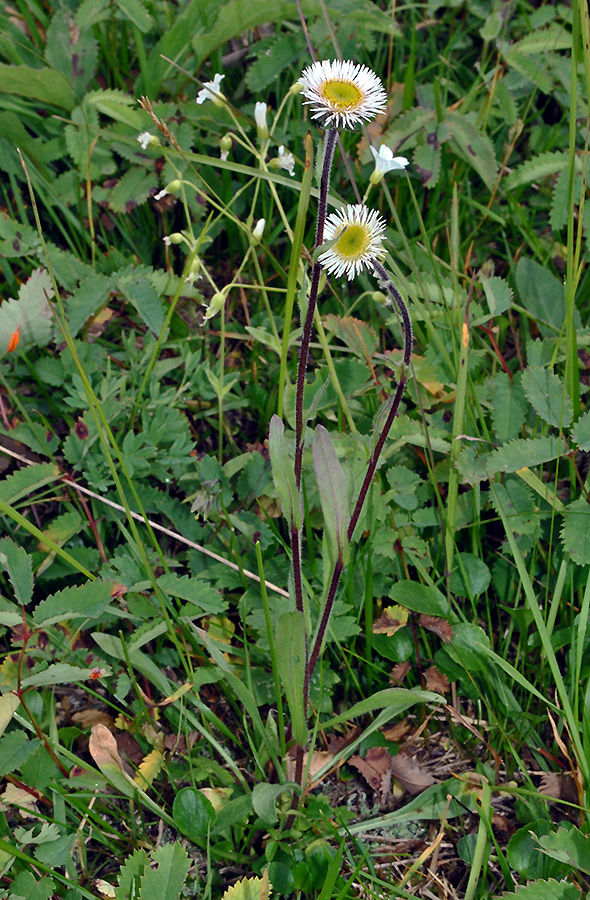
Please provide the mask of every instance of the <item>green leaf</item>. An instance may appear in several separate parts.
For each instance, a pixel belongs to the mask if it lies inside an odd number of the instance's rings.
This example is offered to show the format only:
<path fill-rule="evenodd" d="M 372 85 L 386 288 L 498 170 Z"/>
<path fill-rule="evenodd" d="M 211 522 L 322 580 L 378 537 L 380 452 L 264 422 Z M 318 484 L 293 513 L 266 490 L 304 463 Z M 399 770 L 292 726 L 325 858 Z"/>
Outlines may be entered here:
<path fill-rule="evenodd" d="M 437 137 L 437 129 L 432 130 L 425 134 L 425 139 L 420 141 L 416 147 L 413 156 L 413 164 L 421 178 L 424 187 L 434 187 L 437 183 L 440 175 L 441 165 L 441 143 Z"/>
<path fill-rule="evenodd" d="M 166 311 L 164 305 L 147 277 L 147 270 L 143 268 L 136 269 L 130 267 L 117 274 L 115 281 L 117 287 L 121 293 L 135 308 L 140 317 L 155 335 L 159 336 L 164 326 Z"/>
<path fill-rule="evenodd" d="M 588 410 L 582 414 L 574 426 L 571 433 L 572 438 L 580 450 L 585 451 L 590 451 L 590 410 Z"/>
<path fill-rule="evenodd" d="M 406 580 L 400 580 L 393 584 L 388 595 L 392 600 L 405 608 L 421 614 L 430 615 L 446 618 L 450 615 L 450 608 L 447 600 L 442 593 L 435 588 L 417 582 Z"/>
<path fill-rule="evenodd" d="M 71 862 L 73 847 L 77 839 L 77 833 L 72 833 L 61 836 L 55 841 L 44 843 L 36 847 L 34 854 L 35 858 L 45 865 L 51 868 L 57 868 Z"/>
<path fill-rule="evenodd" d="M 527 410 L 527 405 L 520 381 L 515 378 L 512 382 L 507 373 L 501 372 L 496 374 L 493 380 L 494 400 L 492 414 L 492 419 L 495 436 L 498 442 L 503 443 L 522 434 L 522 427 L 525 421 Z"/>
<path fill-rule="evenodd" d="M 113 582 L 97 580 L 91 582 L 66 588 L 40 602 L 33 613 L 33 620 L 36 626 L 44 628 L 57 622 L 79 618 L 98 618 L 112 601 Z"/>
<path fill-rule="evenodd" d="M 46 876 L 36 880 L 33 874 L 29 871 L 24 870 L 18 873 L 10 885 L 10 895 L 17 897 L 24 897 L 28 900 L 49 900 L 56 889 L 54 881 Z"/>
<path fill-rule="evenodd" d="M 62 663 L 58 663 L 47 666 L 48 668 L 40 672 L 24 678 L 21 683 L 21 687 L 42 686 L 71 683 L 84 681 L 89 679 L 94 670 L 91 668 L 84 668 Z"/>
<path fill-rule="evenodd" d="M 173 816 L 175 824 L 181 833 L 195 843 L 199 843 L 206 838 L 209 830 L 213 825 L 216 817 L 214 809 L 211 803 L 202 792 L 192 787 L 184 787 L 175 796 L 173 804 Z"/>
<path fill-rule="evenodd" d="M 571 827 L 561 827 L 546 835 L 538 836 L 534 835 L 533 839 L 541 846 L 541 851 L 552 858 L 573 866 L 590 875 L 590 836 L 583 834 L 574 824 Z"/>
<path fill-rule="evenodd" d="M 516 168 L 503 182 L 504 189 L 509 192 L 522 185 L 538 181 L 543 178 L 561 172 L 567 165 L 567 151 L 553 151 L 544 153 L 527 160 Z"/>
<path fill-rule="evenodd" d="M 519 41 L 512 45 L 512 51 L 525 55 L 530 55 L 545 54 L 551 51 L 570 49 L 572 48 L 572 33 L 564 27 L 555 23 L 544 29 L 540 29 L 527 34 Z"/>
<path fill-rule="evenodd" d="M 253 94 L 258 94 L 269 86 L 290 63 L 300 59 L 305 48 L 305 39 L 301 30 L 294 33 L 289 32 L 258 42 L 254 48 L 258 58 L 248 66 L 245 73 L 245 80 L 249 90 Z"/>
<path fill-rule="evenodd" d="M 64 76 L 72 86 L 77 96 L 81 98 L 96 70 L 98 55 L 98 44 L 90 31 L 77 26 L 72 11 L 68 9 L 58 9 L 54 14 L 47 32 L 47 41 L 45 49 L 45 57 L 47 62 Z"/>
<path fill-rule="evenodd" d="M 491 574 L 487 565 L 475 555 L 467 552 L 460 552 L 455 557 L 455 564 L 450 579 L 450 589 L 454 594 L 464 597 L 477 597 L 487 589 L 491 580 Z"/>
<path fill-rule="evenodd" d="M 277 657 L 277 665 L 291 715 L 294 740 L 301 746 L 305 746 L 308 734 L 303 704 L 304 675 L 306 662 L 305 629 L 303 613 L 297 610 L 293 610 L 284 613 L 279 617 L 275 630 L 275 642 Z"/>
<path fill-rule="evenodd" d="M 141 131 L 145 125 L 145 116 L 136 110 L 137 102 L 132 96 L 120 90 L 108 90 L 89 92 L 84 99 L 84 104 L 117 121 L 124 123 L 134 130 Z"/>
<path fill-rule="evenodd" d="M 134 166 L 125 172 L 108 194 L 108 205 L 115 213 L 128 213 L 147 200 L 154 185 L 154 176 L 152 172 L 147 172 L 138 166 Z"/>
<path fill-rule="evenodd" d="M 18 343 L 12 352 L 18 353 L 33 346 L 45 346 L 51 338 L 53 323 L 52 313 L 48 302 L 54 295 L 51 279 L 45 269 L 38 268 L 34 270 L 25 283 L 20 286 L 18 300 L 10 299 L 3 302 L 0 307 L 0 356 L 4 356 L 12 345 L 17 334 Z"/>
<path fill-rule="evenodd" d="M 346 475 L 337 456 L 329 433 L 324 426 L 318 425 L 315 431 L 313 445 L 313 460 L 319 492 L 326 536 L 329 544 L 332 565 L 338 560 L 343 564 L 348 562 L 349 545 L 347 531 L 350 518 L 349 492 Z"/>
<path fill-rule="evenodd" d="M 68 323 L 73 336 L 75 336 L 90 317 L 95 315 L 108 301 L 112 288 L 112 278 L 96 272 L 92 277 L 84 280 L 69 299 L 67 303 L 67 309 Z"/>
<path fill-rule="evenodd" d="M 158 584 L 170 596 L 186 600 L 195 605 L 202 615 L 218 614 L 225 611 L 226 605 L 219 592 L 201 578 L 190 576 L 180 576 L 170 571 L 158 578 Z M 192 610 L 184 610 L 188 614 L 192 614 Z"/>
<path fill-rule="evenodd" d="M 540 55 L 534 55 L 530 56 L 525 53 L 520 53 L 507 43 L 499 41 L 498 48 L 502 54 L 508 66 L 514 69 L 538 87 L 541 92 L 551 95 L 554 82 L 547 69 L 547 65 L 545 57 Z"/>
<path fill-rule="evenodd" d="M 327 722 L 322 723 L 322 727 L 328 729 L 357 716 L 363 716 L 378 709 L 387 710 L 390 716 L 399 715 L 414 704 L 435 702 L 439 703 L 444 700 L 440 695 L 427 691 L 398 688 L 391 688 L 379 691 L 354 705 L 341 714 L 334 717 Z"/>
<path fill-rule="evenodd" d="M 115 896 L 116 900 L 129 900 L 133 898 L 141 896 L 140 885 L 140 880 L 146 870 L 149 866 L 149 859 L 144 849 L 140 850 L 135 850 L 131 856 L 126 859 L 120 870 L 118 878 L 118 885 L 115 889 Z"/>
<path fill-rule="evenodd" d="M 566 452 L 565 444 L 561 438 L 549 436 L 515 440 L 505 445 L 492 453 L 489 468 L 490 473 L 495 472 L 515 472 L 524 467 L 533 467 L 551 461 Z"/>
<path fill-rule="evenodd" d="M 489 189 L 493 189 L 498 173 L 498 165 L 496 161 L 493 144 L 487 135 L 480 133 L 477 129 L 477 117 L 474 113 L 464 114 L 454 112 L 446 114 L 445 121 L 452 138 L 461 155 L 475 170 Z"/>
<path fill-rule="evenodd" d="M 453 635 L 450 644 L 445 644 L 445 650 L 454 661 L 459 663 L 469 672 L 479 671 L 489 665 L 489 660 L 484 650 L 478 648 L 478 642 L 486 647 L 490 646 L 489 640 L 483 629 L 470 623 L 458 623 L 453 626 Z"/>
<path fill-rule="evenodd" d="M 569 554 L 574 562 L 583 565 L 590 563 L 590 506 L 585 497 L 581 497 L 569 504 L 564 514 L 564 520 L 561 532 L 561 537 L 564 548 Z"/>
<path fill-rule="evenodd" d="M 296 485 L 293 467 L 293 459 L 286 446 L 284 425 L 281 419 L 275 414 L 271 419 L 269 431 L 269 451 L 274 484 L 280 499 L 282 510 L 289 524 L 291 529 L 300 529 L 302 523 L 300 500 Z"/>
<path fill-rule="evenodd" d="M 17 66 L 13 65 L 0 64 L 0 83 L 4 94 L 14 94 L 40 101 L 43 104 L 59 107 L 69 112 L 73 109 L 75 101 L 73 90 L 67 79 L 60 73 L 48 67 L 34 68 L 24 65 Z"/>
<path fill-rule="evenodd" d="M 565 300 L 563 284 L 550 272 L 534 260 L 521 257 L 516 265 L 516 282 L 522 304 L 537 322 L 538 328 L 544 336 L 554 336 L 562 327 L 565 316 Z"/>
<path fill-rule="evenodd" d="M 9 537 L 0 539 L 0 566 L 7 572 L 17 600 L 20 604 L 25 605 L 31 600 L 32 596 L 34 583 L 32 569 L 32 561 L 30 556 Z"/>
<path fill-rule="evenodd" d="M 151 865 L 146 869 L 142 879 L 141 900 L 178 900 L 182 895 L 182 889 L 191 864 L 186 849 L 177 842 L 162 845 L 156 848 L 150 853 Z"/>
<path fill-rule="evenodd" d="M 504 279 L 496 276 L 488 278 L 484 276 L 480 276 L 480 280 L 482 285 L 490 313 L 492 317 L 499 315 L 509 309 L 512 300 L 513 292 Z"/>
<path fill-rule="evenodd" d="M 117 6 L 128 20 L 132 22 L 138 29 L 141 33 L 147 33 L 152 25 L 152 17 L 145 7 L 141 0 L 115 0 Z"/>
<path fill-rule="evenodd" d="M 39 740 L 35 739 L 29 739 L 24 731 L 19 730 L 6 733 L 0 738 L 0 776 L 3 776 L 20 768 L 20 767 L 36 749 L 39 744 Z"/>
<path fill-rule="evenodd" d="M 501 900 L 581 900 L 582 894 L 580 890 L 572 883 L 564 880 L 560 881 L 553 879 L 546 880 L 538 879 L 539 880 L 530 881 L 525 885 L 520 886 L 517 891 L 503 894 Z"/>
<path fill-rule="evenodd" d="M 285 791 L 289 791 L 289 787 L 283 784 L 277 784 L 259 783 L 254 786 L 252 793 L 252 806 L 255 812 L 266 825 L 273 825 L 277 823 L 278 819 L 278 814 L 276 808 L 276 801 Z"/>
<path fill-rule="evenodd" d="M 500 508 L 508 520 L 513 531 L 517 534 L 533 534 L 536 530 L 538 518 L 538 510 L 535 504 L 532 492 L 520 478 L 508 476 L 503 482 L 495 484 L 492 499 L 493 506 L 500 515 Z"/>
<path fill-rule="evenodd" d="M 526 396 L 538 415 L 547 423 L 556 427 L 568 427 L 572 418 L 572 408 L 570 399 L 566 392 L 561 378 L 549 369 L 544 367 L 533 367 L 524 371 L 522 377 L 522 385 Z"/>

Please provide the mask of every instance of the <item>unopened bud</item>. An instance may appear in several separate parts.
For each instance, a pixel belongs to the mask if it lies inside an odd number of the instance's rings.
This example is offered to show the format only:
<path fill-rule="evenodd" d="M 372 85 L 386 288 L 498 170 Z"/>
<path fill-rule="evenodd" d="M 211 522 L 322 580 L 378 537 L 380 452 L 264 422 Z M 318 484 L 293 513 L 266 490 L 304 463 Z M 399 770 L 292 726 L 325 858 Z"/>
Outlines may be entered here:
<path fill-rule="evenodd" d="M 175 194 L 179 192 L 181 188 L 181 180 L 175 179 L 168 184 L 165 189 L 169 194 Z"/>
<path fill-rule="evenodd" d="M 258 221 L 252 233 L 251 241 L 253 245 L 259 244 L 262 239 L 264 231 L 265 225 L 265 219 L 261 217 Z"/>
<path fill-rule="evenodd" d="M 289 90 L 289 94 L 294 95 L 296 95 L 300 93 L 303 89 L 303 84 L 296 82 L 291 86 Z"/>

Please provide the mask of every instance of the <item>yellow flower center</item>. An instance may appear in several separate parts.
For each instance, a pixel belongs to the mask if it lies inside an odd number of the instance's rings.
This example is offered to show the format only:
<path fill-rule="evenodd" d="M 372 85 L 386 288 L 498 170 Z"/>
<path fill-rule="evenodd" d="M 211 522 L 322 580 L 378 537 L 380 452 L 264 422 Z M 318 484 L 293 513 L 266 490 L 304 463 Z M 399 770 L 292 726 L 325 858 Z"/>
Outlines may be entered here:
<path fill-rule="evenodd" d="M 339 109 L 356 107 L 363 98 L 363 93 L 356 85 L 348 81 L 336 80 L 331 80 L 325 82 L 321 87 L 321 93 L 324 99 L 333 107 Z"/>
<path fill-rule="evenodd" d="M 366 228 L 361 225 L 347 225 L 338 238 L 336 245 L 336 249 L 339 254 L 345 258 L 352 259 L 363 255 L 369 244 L 369 234 Z"/>

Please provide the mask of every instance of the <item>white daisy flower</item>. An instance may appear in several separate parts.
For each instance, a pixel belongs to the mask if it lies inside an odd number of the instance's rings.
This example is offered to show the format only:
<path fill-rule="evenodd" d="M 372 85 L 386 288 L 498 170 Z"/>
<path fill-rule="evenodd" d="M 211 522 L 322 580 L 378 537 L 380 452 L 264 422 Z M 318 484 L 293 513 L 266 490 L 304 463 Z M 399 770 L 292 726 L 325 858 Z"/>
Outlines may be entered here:
<path fill-rule="evenodd" d="M 368 121 L 386 109 L 387 97 L 381 82 L 377 75 L 367 67 L 350 61 L 329 60 L 315 63 L 305 68 L 299 81 L 303 85 L 302 92 L 311 108 L 312 118 L 321 119 L 323 125 L 338 128 L 353 128 L 364 121 Z"/>
<path fill-rule="evenodd" d="M 198 92 L 196 100 L 197 104 L 201 104 L 208 100 L 212 100 L 216 106 L 222 106 L 225 99 L 224 95 L 220 92 L 220 85 L 225 75 L 217 73 L 214 76 L 214 81 L 204 83 L 203 88 Z"/>
<path fill-rule="evenodd" d="M 394 157 L 391 149 L 385 145 L 381 145 L 378 152 L 371 145 L 370 149 L 375 161 L 375 169 L 371 175 L 370 180 L 372 184 L 376 184 L 381 181 L 385 173 L 394 170 L 402 170 L 409 164 L 409 160 L 404 157 Z"/>
<path fill-rule="evenodd" d="M 263 102 L 256 102 L 254 110 L 254 116 L 257 129 L 257 133 L 260 140 L 264 140 L 268 137 L 269 133 L 266 119 L 267 113 L 267 104 Z"/>
<path fill-rule="evenodd" d="M 294 176 L 294 170 L 295 160 L 294 155 L 290 152 L 286 151 L 284 146 L 280 144 L 278 151 L 278 156 L 276 160 L 277 168 L 281 168 L 287 170 L 290 176 Z"/>
<path fill-rule="evenodd" d="M 386 251 L 382 244 L 386 223 L 377 211 L 369 209 L 361 204 L 349 205 L 327 217 L 324 232 L 325 241 L 334 241 L 333 245 L 318 256 L 320 264 L 335 277 L 341 277 L 344 273 L 350 281 L 365 268 L 372 270 L 374 262 L 384 258 Z"/>

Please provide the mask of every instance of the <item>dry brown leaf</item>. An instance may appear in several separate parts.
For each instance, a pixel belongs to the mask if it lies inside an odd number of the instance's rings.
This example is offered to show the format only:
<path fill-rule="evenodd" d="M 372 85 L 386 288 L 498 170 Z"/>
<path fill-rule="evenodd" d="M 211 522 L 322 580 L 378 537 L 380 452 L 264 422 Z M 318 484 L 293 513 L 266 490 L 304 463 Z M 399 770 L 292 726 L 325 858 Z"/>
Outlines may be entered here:
<path fill-rule="evenodd" d="M 449 689 L 449 683 L 448 678 L 434 665 L 428 668 L 425 672 L 426 685 L 428 690 L 442 694 L 446 693 Z"/>
<path fill-rule="evenodd" d="M 93 725 L 102 724 L 109 728 L 114 727 L 114 720 L 109 714 L 102 710 L 94 708 L 89 708 L 75 713 L 71 716 L 72 720 L 82 728 L 92 727 Z"/>
<path fill-rule="evenodd" d="M 118 751 L 117 742 L 115 738 L 108 728 L 102 724 L 97 724 L 92 727 L 89 742 L 89 751 L 94 761 L 101 770 L 103 765 L 108 766 L 114 766 L 121 771 L 123 767 Z"/>
<path fill-rule="evenodd" d="M 558 773 L 544 773 L 538 788 L 538 792 L 543 795 L 551 798 L 564 800 L 573 803 L 577 803 L 578 797 L 574 778 L 570 775 L 566 775 Z"/>
<path fill-rule="evenodd" d="M 38 810 L 35 798 L 31 793 L 23 789 L 17 787 L 9 781 L 1 797 L 0 810 L 6 810 L 7 806 L 18 806 L 20 815 L 24 818 L 38 819 Z"/>
<path fill-rule="evenodd" d="M 124 754 L 127 759 L 135 766 L 139 766 L 143 759 L 144 754 L 138 742 L 132 735 L 125 733 L 116 733 L 115 738 L 116 745 L 120 754 Z M 128 768 L 127 770 L 130 774 L 132 770 Z"/>
<path fill-rule="evenodd" d="M 392 775 L 402 786 L 407 791 L 412 794 L 417 794 L 434 784 L 435 780 L 429 771 L 418 761 L 401 753 L 392 758 L 391 767 Z"/>
<path fill-rule="evenodd" d="M 410 670 L 411 666 L 410 661 L 405 661 L 395 665 L 390 673 L 389 680 L 391 684 L 398 685 L 402 683 L 405 677 Z"/>
<path fill-rule="evenodd" d="M 396 605 L 394 606 L 386 607 L 379 618 L 374 621 L 372 629 L 373 633 L 378 634 L 385 634 L 392 637 L 396 632 L 407 624 L 408 616 L 408 610 L 400 606 Z"/>
<path fill-rule="evenodd" d="M 423 627 L 438 635 L 445 643 L 450 643 L 453 635 L 453 628 L 445 619 L 437 617 L 422 614 L 419 619 L 419 624 Z"/>
<path fill-rule="evenodd" d="M 405 719 L 389 728 L 382 730 L 382 734 L 385 739 L 392 742 L 399 742 L 411 729 L 412 727 Z"/>
<path fill-rule="evenodd" d="M 493 813 L 492 820 L 492 826 L 496 831 L 500 832 L 503 838 L 507 838 L 511 837 L 515 830 L 515 825 L 506 817 L 497 813 Z"/>
<path fill-rule="evenodd" d="M 307 783 L 308 788 L 313 783 L 318 772 L 329 762 L 333 759 L 334 755 L 331 751 L 316 751 L 312 753 Z M 295 770 L 296 764 L 294 755 L 289 752 L 286 763 L 287 777 L 290 781 L 295 779 Z M 308 763 L 308 752 L 304 753 L 304 771 Z"/>
<path fill-rule="evenodd" d="M 355 767 L 362 775 L 371 787 L 383 795 L 388 792 L 391 784 L 391 766 L 392 756 L 385 747 L 370 747 L 364 759 L 357 755 L 350 758 L 349 764 Z"/>

